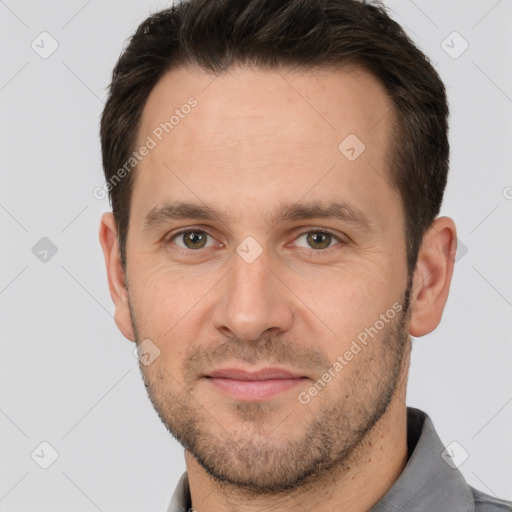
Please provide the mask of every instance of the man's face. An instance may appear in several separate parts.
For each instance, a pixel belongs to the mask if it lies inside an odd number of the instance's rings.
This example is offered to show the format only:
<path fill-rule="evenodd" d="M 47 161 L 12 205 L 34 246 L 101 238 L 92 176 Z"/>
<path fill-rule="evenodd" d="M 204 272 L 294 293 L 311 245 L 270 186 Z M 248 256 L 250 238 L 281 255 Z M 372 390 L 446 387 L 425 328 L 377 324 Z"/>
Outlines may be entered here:
<path fill-rule="evenodd" d="M 407 281 L 403 212 L 399 195 L 390 185 L 385 149 L 392 135 L 391 104 L 379 82 L 364 70 L 351 68 L 343 71 L 284 72 L 232 69 L 216 78 L 192 69 L 173 69 L 157 83 L 145 106 L 138 136 L 140 146 L 150 137 L 157 143 L 135 171 L 127 247 L 127 284 L 132 323 L 138 344 L 149 338 L 145 346 L 159 356 L 150 364 L 140 364 L 148 393 L 163 422 L 208 472 L 218 478 L 262 492 L 291 488 L 307 476 L 347 462 L 369 430 L 380 419 L 396 395 L 408 342 L 404 303 Z M 184 218 L 170 216 L 177 202 L 217 211 L 219 218 L 205 218 L 189 212 Z M 154 130 L 178 109 L 180 121 L 159 142 Z M 326 207 L 339 203 L 338 216 L 324 217 L 313 206 Z M 198 101 L 192 109 L 180 109 L 191 96 Z"/>

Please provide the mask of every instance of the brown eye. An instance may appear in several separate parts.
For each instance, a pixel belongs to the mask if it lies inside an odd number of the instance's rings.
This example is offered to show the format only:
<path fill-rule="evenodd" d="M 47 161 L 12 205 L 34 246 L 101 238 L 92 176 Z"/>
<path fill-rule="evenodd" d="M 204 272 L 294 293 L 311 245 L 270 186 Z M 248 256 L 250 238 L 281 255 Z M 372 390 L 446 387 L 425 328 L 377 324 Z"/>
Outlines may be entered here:
<path fill-rule="evenodd" d="M 328 248 L 332 239 L 332 235 L 330 233 L 314 232 L 309 232 L 307 235 L 307 241 L 313 248 L 318 249 L 323 249 Z"/>
<path fill-rule="evenodd" d="M 296 239 L 299 240 L 304 237 L 305 237 L 306 246 L 298 244 L 299 246 L 311 249 L 317 250 L 328 249 L 332 247 L 337 242 L 343 241 L 337 236 L 327 231 L 317 230 L 311 230 L 304 233 Z"/>
<path fill-rule="evenodd" d="M 187 249 L 201 249 L 206 247 L 207 239 L 209 235 L 205 232 L 200 230 L 187 230 L 176 234 L 171 238 L 171 242 L 173 242 L 180 247 Z M 180 241 L 183 245 L 176 242 Z"/>

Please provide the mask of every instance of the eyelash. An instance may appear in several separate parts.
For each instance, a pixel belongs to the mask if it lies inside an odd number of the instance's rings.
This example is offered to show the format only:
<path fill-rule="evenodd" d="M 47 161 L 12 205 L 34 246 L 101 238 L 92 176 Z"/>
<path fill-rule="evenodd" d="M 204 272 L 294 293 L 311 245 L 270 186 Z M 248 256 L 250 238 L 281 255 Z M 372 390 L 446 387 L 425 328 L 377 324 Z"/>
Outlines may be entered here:
<path fill-rule="evenodd" d="M 194 250 L 181 247 L 173 244 L 173 240 L 186 233 L 195 232 L 202 233 L 214 238 L 210 233 L 202 229 L 187 228 L 187 229 L 177 232 L 163 240 L 162 243 L 165 246 L 174 245 L 177 250 L 189 256 L 193 255 L 190 253 L 199 253 L 204 249 L 208 249 L 212 247 L 203 248 Z M 347 242 L 337 235 L 328 230 L 317 228 L 313 228 L 300 233 L 296 236 L 295 240 L 309 233 L 317 233 L 330 235 L 340 243 L 344 244 Z M 316 249 L 310 248 L 308 250 L 317 254 L 330 252 L 331 249 L 335 249 L 338 244 L 336 244 L 324 249 Z M 301 248 L 307 250 L 306 248 Z"/>

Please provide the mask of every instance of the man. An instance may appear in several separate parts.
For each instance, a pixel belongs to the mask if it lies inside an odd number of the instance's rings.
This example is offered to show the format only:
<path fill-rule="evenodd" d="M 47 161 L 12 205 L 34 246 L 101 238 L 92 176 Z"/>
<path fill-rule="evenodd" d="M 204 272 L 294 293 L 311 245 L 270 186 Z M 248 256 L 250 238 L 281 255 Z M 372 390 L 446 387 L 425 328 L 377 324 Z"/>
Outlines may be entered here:
<path fill-rule="evenodd" d="M 100 232 L 117 326 L 137 346 L 143 379 L 151 400 L 164 425 L 184 445 L 187 470 L 173 496 L 169 511 L 292 511 L 510 511 L 512 504 L 495 499 L 467 485 L 455 464 L 449 464 L 429 416 L 406 405 L 406 388 L 412 336 L 423 336 L 438 326 L 448 296 L 456 248 L 456 229 L 452 219 L 438 216 L 447 177 L 449 149 L 447 137 L 448 108 L 444 86 L 429 62 L 381 6 L 350 0 L 193 0 L 152 15 L 138 29 L 117 63 L 101 123 L 103 162 L 113 210 L 102 217 Z"/>

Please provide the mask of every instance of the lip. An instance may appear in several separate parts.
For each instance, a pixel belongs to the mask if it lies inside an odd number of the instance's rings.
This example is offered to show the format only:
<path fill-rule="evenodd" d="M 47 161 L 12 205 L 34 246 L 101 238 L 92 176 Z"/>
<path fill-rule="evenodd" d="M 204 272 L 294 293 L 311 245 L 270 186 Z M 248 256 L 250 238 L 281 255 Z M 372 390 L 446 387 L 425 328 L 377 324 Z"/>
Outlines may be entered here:
<path fill-rule="evenodd" d="M 302 375 L 280 368 L 274 367 L 270 367 L 252 371 L 248 371 L 240 368 L 231 367 L 229 368 L 218 369 L 208 373 L 206 377 L 215 378 L 222 378 L 239 380 L 250 381 L 277 379 L 290 379 L 303 377 Z"/>
<path fill-rule="evenodd" d="M 238 368 L 225 368 L 212 371 L 203 377 L 216 389 L 231 398 L 241 401 L 259 401 L 268 399 L 289 390 L 302 383 L 308 377 L 280 368 L 265 368 L 254 371 L 249 371 Z"/>

